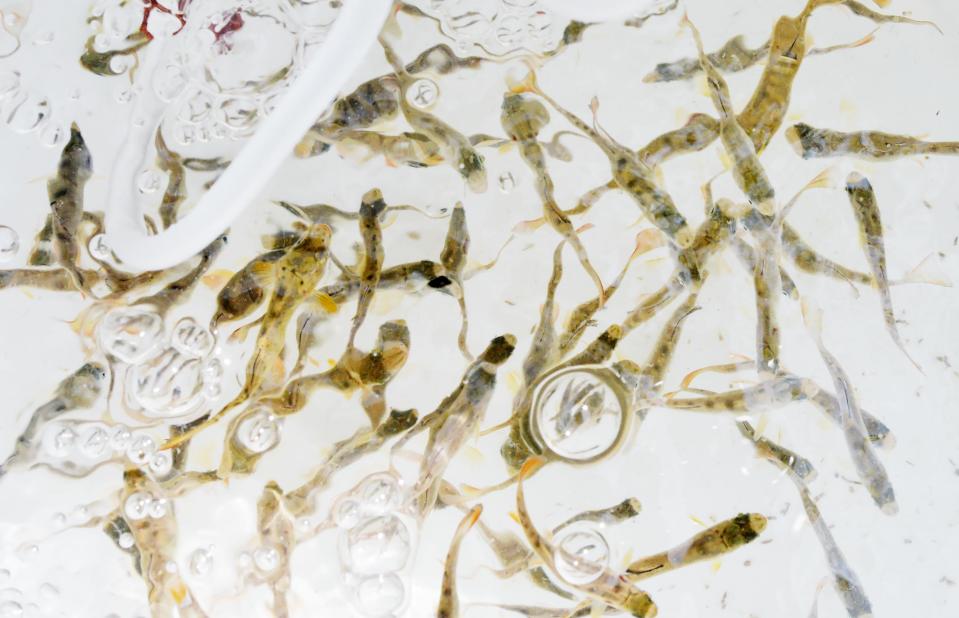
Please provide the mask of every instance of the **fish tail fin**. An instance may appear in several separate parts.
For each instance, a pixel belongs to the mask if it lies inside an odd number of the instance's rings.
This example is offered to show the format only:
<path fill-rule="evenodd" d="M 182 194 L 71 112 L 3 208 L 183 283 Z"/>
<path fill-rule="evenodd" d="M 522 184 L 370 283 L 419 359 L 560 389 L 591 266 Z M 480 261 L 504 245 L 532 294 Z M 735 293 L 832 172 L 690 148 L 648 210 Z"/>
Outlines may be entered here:
<path fill-rule="evenodd" d="M 528 70 L 525 76 L 519 80 L 507 77 L 507 86 L 511 94 L 521 94 L 526 93 L 541 94 L 542 92 L 539 87 L 536 75 L 536 68 L 532 61 L 528 59 L 524 62 Z"/>
<path fill-rule="evenodd" d="M 930 253 L 914 267 L 907 272 L 901 279 L 895 281 L 891 281 L 889 285 L 898 285 L 918 283 L 925 284 L 934 285 L 942 287 L 952 287 L 953 285 L 947 274 L 943 271 L 935 253 Z"/>
<path fill-rule="evenodd" d="M 524 481 L 535 473 L 546 464 L 547 460 L 540 456 L 534 456 L 527 459 L 520 470 L 517 479 L 520 482 Z"/>

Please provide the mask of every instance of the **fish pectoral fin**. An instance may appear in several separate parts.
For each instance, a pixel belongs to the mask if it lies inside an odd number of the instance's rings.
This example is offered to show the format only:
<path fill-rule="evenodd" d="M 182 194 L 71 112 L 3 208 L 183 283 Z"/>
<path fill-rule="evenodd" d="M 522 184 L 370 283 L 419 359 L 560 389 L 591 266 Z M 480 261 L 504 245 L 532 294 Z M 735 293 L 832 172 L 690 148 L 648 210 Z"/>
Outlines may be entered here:
<path fill-rule="evenodd" d="M 309 303 L 318 307 L 326 313 L 331 314 L 337 313 L 339 306 L 333 298 L 327 294 L 320 291 L 314 291 L 309 298 Z"/>
<path fill-rule="evenodd" d="M 228 341 L 232 343 L 239 343 L 244 341 L 252 329 L 260 325 L 264 321 L 264 316 L 263 316 L 243 326 L 238 328 L 228 337 Z"/>
<path fill-rule="evenodd" d="M 266 287 L 272 285 L 275 268 L 273 262 L 260 261 L 252 265 L 250 272 L 256 283 L 262 287 Z"/>

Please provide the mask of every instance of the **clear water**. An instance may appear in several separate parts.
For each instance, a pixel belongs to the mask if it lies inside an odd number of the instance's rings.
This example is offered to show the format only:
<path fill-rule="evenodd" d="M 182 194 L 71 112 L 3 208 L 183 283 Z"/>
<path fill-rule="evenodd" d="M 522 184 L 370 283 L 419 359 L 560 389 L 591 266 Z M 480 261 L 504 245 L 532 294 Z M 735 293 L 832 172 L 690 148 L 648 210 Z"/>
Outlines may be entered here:
<path fill-rule="evenodd" d="M 445 556 L 462 512 L 444 507 L 419 521 L 402 505 L 419 461 L 394 456 L 398 476 L 390 476 L 387 447 L 344 467 L 320 493 L 309 521 L 293 520 L 296 548 L 258 533 L 257 504 L 270 480 L 287 492 L 308 480 L 336 443 L 368 424 L 358 396 L 318 390 L 300 413 L 281 420 L 251 404 L 236 438 L 250 453 L 263 453 L 253 474 L 207 483 L 181 495 L 141 492 L 120 499 L 124 470 L 140 467 L 162 480 L 175 463 L 158 448 L 170 429 L 227 403 L 240 389 L 255 336 L 233 343 L 223 327 L 215 341 L 206 329 L 224 280 L 262 250 L 261 237 L 295 221 L 274 200 L 358 210 L 362 194 L 378 186 L 390 205 L 411 204 L 437 219 L 406 211 L 387 214 L 384 224 L 385 266 L 440 256 L 451 206 L 463 201 L 471 237 L 469 268 L 492 260 L 518 225 L 542 215 L 535 178 L 514 147 L 484 148 L 490 188 L 476 195 L 447 164 L 417 169 L 337 147 L 316 158 L 290 160 L 229 234 L 229 242 L 198 287 L 162 319 L 134 308 L 103 306 L 97 331 L 74 330 L 69 323 L 95 303 L 79 294 L 12 287 L 0 291 L 1 457 L 5 457 L 34 411 L 50 399 L 59 382 L 87 361 L 116 357 L 114 396 L 66 415 L 42 432 L 35 458 L 0 478 L 0 616 L 171 616 L 148 601 L 147 587 L 125 551 L 143 542 L 126 533 L 113 540 L 93 521 L 116 509 L 131 522 L 158 521 L 177 531 L 161 569 L 185 582 L 194 604 L 210 616 L 273 616 L 269 579 L 289 559 L 288 613 L 293 616 L 435 615 Z M 803 295 L 823 308 L 825 343 L 847 371 L 862 405 L 893 429 L 895 446 L 878 453 L 896 489 L 899 514 L 886 516 L 868 499 L 836 426 L 807 402 L 747 416 L 764 435 L 804 455 L 819 471 L 809 489 L 878 616 L 952 616 L 959 608 L 956 519 L 959 508 L 959 425 L 953 412 L 959 392 L 955 288 L 926 284 L 893 286 L 893 300 L 906 348 L 924 370 L 917 372 L 886 334 L 875 290 L 788 267 Z M 618 572 L 633 559 L 674 547 L 704 527 L 741 513 L 763 513 L 770 521 L 758 539 L 732 553 L 641 582 L 665 616 L 806 616 L 818 598 L 819 617 L 847 616 L 794 485 L 779 470 L 758 458 L 729 415 L 688 413 L 654 406 L 617 454 L 588 465 L 549 464 L 525 485 L 533 522 L 544 531 L 583 511 L 638 497 L 642 512 L 623 524 L 571 528 L 555 540 L 567 553 L 558 567 L 569 582 L 591 578 L 599 562 Z M 103 211 L 114 154 L 133 125 L 139 86 L 132 57 L 115 58 L 112 77 L 92 75 L 76 62 L 90 36 L 99 51 L 118 48 L 143 18 L 137 2 L 1 2 L 0 56 L 21 47 L 0 61 L 0 259 L 5 269 L 22 268 L 49 209 L 46 187 L 73 122 L 79 123 L 94 160 L 85 198 L 87 211 Z M 335 2 L 204 2 L 182 33 L 183 47 L 149 84 L 165 102 L 164 129 L 170 147 L 188 157 L 231 157 L 288 81 L 268 78 L 288 66 L 291 80 L 337 14 Z M 697 112 L 714 113 L 702 78 L 659 85 L 641 81 L 656 63 L 694 54 L 692 38 L 678 23 L 685 8 L 712 50 L 736 34 L 759 46 L 779 16 L 800 11 L 802 2 L 690 2 L 635 29 L 612 23 L 596 26 L 537 71 L 542 89 L 585 119 L 596 96 L 602 127 L 623 144 L 637 148 Z M 957 8 L 945 0 L 893 0 L 883 11 L 936 21 L 946 34 L 921 26 L 885 23 L 866 46 L 807 58 L 798 73 L 786 122 L 849 130 L 870 128 L 931 139 L 959 139 Z M 778 194 L 787 197 L 828 166 L 836 186 L 808 193 L 788 220 L 819 252 L 853 269 L 868 269 L 842 183 L 854 169 L 870 178 L 880 202 L 891 279 L 899 279 L 918 264 L 938 279 L 959 281 L 956 157 L 905 157 L 880 163 L 848 158 L 801 160 L 779 131 L 761 158 Z M 519 55 L 554 50 L 567 22 L 533 0 L 423 0 L 415 4 L 440 21 L 402 15 L 390 35 L 404 60 L 441 41 L 461 55 L 506 54 L 513 59 L 444 75 L 424 74 L 415 101 L 465 134 L 501 135 L 500 103 L 508 82 L 526 71 Z M 502 368 L 482 428 L 507 420 L 544 296 L 558 235 L 547 226 L 517 233 L 496 264 L 464 283 L 470 322 L 467 344 L 475 355 L 498 334 L 515 334 L 518 349 Z M 411 339 L 408 361 L 386 390 L 389 407 L 429 413 L 456 387 L 467 365 L 456 344 L 461 321 L 454 297 L 429 291 L 380 290 L 355 345 L 370 350 L 381 322 L 405 319 Z M 714 259 L 696 311 L 687 318 L 663 390 L 675 390 L 688 371 L 755 353 L 753 284 L 729 249 Z M 475 528 L 464 539 L 457 573 L 462 615 L 507 616 L 496 604 L 574 607 L 519 575 L 502 581 L 489 571 L 500 565 Z M 581 238 L 603 282 L 616 278 L 648 223 L 624 193 L 610 193 L 575 225 L 592 224 Z M 666 247 L 640 255 L 579 346 L 592 340 L 665 282 L 674 265 Z M 703 221 L 700 185 L 726 168 L 719 143 L 663 165 L 661 180 L 692 225 Z M 572 160 L 546 159 L 561 207 L 610 178 L 608 161 L 590 141 L 570 135 L 561 139 Z M 455 485 L 488 486 L 506 479 L 501 432 L 466 440 L 442 476 Z M 828 386 L 831 380 L 803 324 L 798 303 L 780 302 L 783 365 Z M 823 8 L 809 21 L 809 47 L 824 47 L 865 37 L 875 26 L 838 8 Z M 319 329 L 306 371 L 326 370 L 344 351 L 355 304 L 347 303 Z M 556 296 L 559 324 L 596 289 L 569 250 Z M 218 467 L 227 420 L 192 440 L 186 470 L 204 471 Z M 624 338 L 611 359 L 645 362 L 671 309 Z M 523 537 L 514 520 L 514 487 L 482 497 L 484 524 Z M 135 178 L 145 213 L 155 217 L 167 179 L 161 169 L 142 169 Z M 331 251 L 350 264 L 359 235 L 354 221 L 336 221 Z M 737 108 L 753 94 L 760 67 L 727 76 Z M 349 87 L 389 70 L 374 46 Z M 186 213 L 216 173 L 188 171 Z M 249 13 L 235 37 L 216 38 L 237 5 Z M 712 185 L 716 197 L 744 200 L 727 172 Z M 179 28 L 175 16 L 156 10 L 150 28 Z M 697 378 L 701 388 L 729 389 L 728 375 Z M 604 424 L 616 410 L 579 439 L 609 441 Z M 85 243 L 93 256 L 110 256 L 100 237 Z M 378 128 L 389 134 L 409 130 L 401 118 Z M 569 126 L 554 112 L 546 137 Z M 422 436 L 403 450 L 423 455 Z M 753 385 L 757 375 L 747 371 L 732 378 Z"/>

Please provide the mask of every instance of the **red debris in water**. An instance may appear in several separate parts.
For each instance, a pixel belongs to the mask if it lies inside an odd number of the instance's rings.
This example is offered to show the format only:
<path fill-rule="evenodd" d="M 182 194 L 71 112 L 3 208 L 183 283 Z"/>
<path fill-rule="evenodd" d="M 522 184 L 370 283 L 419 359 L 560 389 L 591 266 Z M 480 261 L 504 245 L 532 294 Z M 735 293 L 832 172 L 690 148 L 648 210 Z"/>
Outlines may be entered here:
<path fill-rule="evenodd" d="M 244 20 L 240 11 L 234 11 L 233 13 L 225 23 L 218 27 L 212 24 L 209 26 L 209 30 L 215 34 L 215 42 L 221 46 L 226 50 L 230 50 L 231 46 L 229 42 L 229 35 L 241 29 L 244 24 Z"/>
<path fill-rule="evenodd" d="M 193 0 L 179 0 L 178 5 L 178 10 L 174 12 L 164 6 L 160 5 L 158 0 L 144 0 L 143 16 L 139 30 L 143 34 L 151 41 L 153 36 L 148 29 L 148 22 L 151 13 L 155 10 L 172 15 L 180 22 L 180 26 L 174 34 L 178 34 L 185 26 L 186 21 L 184 13 L 186 9 Z"/>

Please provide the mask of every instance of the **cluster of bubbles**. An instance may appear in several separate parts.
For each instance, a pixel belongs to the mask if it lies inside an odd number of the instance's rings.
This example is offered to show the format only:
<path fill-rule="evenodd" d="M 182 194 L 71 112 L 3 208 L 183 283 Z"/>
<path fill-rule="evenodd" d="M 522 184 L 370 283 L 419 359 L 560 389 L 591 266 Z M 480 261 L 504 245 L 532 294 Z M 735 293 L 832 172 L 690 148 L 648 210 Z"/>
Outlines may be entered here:
<path fill-rule="evenodd" d="M 331 519 L 340 530 L 338 550 L 348 597 L 358 612 L 369 618 L 383 618 L 401 615 L 410 595 L 409 569 L 411 565 L 416 532 L 415 521 L 403 511 L 403 496 L 399 479 L 389 471 L 370 475 L 359 482 L 353 490 L 339 497 L 332 507 Z"/>
<path fill-rule="evenodd" d="M 539 54 L 550 52 L 559 46 L 566 22 L 548 11 L 540 0 L 412 0 L 411 3 L 438 20 L 444 33 L 456 42 L 461 51 L 472 53 L 477 46 L 488 54 L 499 56 L 520 50 L 525 50 Z"/>
<path fill-rule="evenodd" d="M 152 81 L 153 92 L 170 109 L 164 120 L 164 129 L 181 145 L 208 142 L 225 138 L 242 139 L 252 133 L 259 119 L 271 112 L 283 91 L 295 78 L 314 46 L 320 44 L 338 13 L 340 3 L 334 0 L 214 0 L 201 3 L 193 3 L 188 7 L 185 26 L 172 40 L 174 48 L 154 74 Z"/>
<path fill-rule="evenodd" d="M 628 421 L 629 410 L 624 409 L 624 391 L 626 387 L 602 368 L 579 367 L 558 372 L 542 382 L 534 392 L 532 423 L 533 432 L 542 447 L 553 455 L 569 461 L 586 461 L 604 455 L 615 446 Z"/>
<path fill-rule="evenodd" d="M 123 505 L 124 517 L 131 522 L 149 518 L 154 519 L 161 519 L 167 515 L 171 507 L 169 500 L 165 498 L 155 496 L 149 492 L 139 491 L 129 495 Z M 124 533 L 118 540 L 121 547 L 125 549 L 133 546 L 134 539 L 130 533 Z"/>
<path fill-rule="evenodd" d="M 125 460 L 131 464 L 140 468 L 157 479 L 164 479 L 172 471 L 173 461 L 170 451 L 159 451 L 156 441 L 146 433 L 135 433 L 123 424 L 109 424 L 101 422 L 63 421 L 48 424 L 42 433 L 40 442 L 42 454 L 41 461 L 53 468 L 71 474 L 82 475 L 109 461 Z"/>
<path fill-rule="evenodd" d="M 280 421 L 268 407 L 258 407 L 243 416 L 246 416 L 238 425 L 234 439 L 239 446 L 249 453 L 256 455 L 264 453 L 278 444 L 280 439 Z"/>
<path fill-rule="evenodd" d="M 215 337 L 190 317 L 183 318 L 174 325 L 169 340 L 165 339 L 163 318 L 148 305 L 116 308 L 105 315 L 97 330 L 100 348 L 111 358 L 127 365 L 124 393 L 127 405 L 149 419 L 175 419 L 194 413 L 210 400 L 219 397 L 223 366 L 214 351 Z"/>
<path fill-rule="evenodd" d="M 11 572 L 6 569 L 0 568 L 0 618 L 15 618 L 38 617 L 60 615 L 60 590 L 50 582 L 41 582 L 34 589 L 31 585 L 31 594 L 26 594 L 21 588 L 10 585 L 14 583 Z"/>

